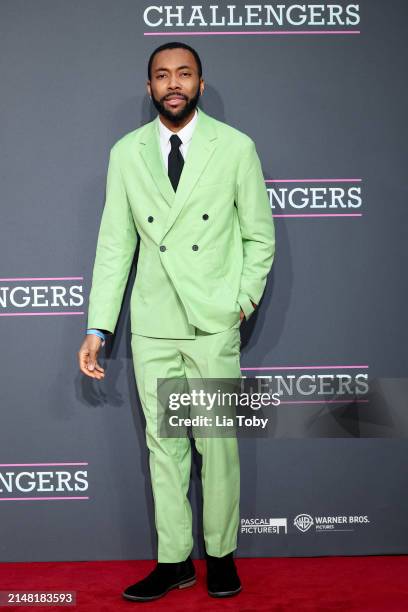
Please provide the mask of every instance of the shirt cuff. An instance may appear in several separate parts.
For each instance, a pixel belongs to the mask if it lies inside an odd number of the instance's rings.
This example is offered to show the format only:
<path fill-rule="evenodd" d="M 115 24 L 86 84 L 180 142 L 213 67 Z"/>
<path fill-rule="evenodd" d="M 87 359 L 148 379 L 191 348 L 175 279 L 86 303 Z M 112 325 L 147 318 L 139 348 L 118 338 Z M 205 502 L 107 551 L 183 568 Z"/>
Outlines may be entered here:
<path fill-rule="evenodd" d="M 90 328 L 91 329 L 87 329 L 86 333 L 87 335 L 90 334 L 96 335 L 102 339 L 102 344 L 100 345 L 104 346 L 105 344 L 105 335 L 102 331 L 98 329 Z"/>

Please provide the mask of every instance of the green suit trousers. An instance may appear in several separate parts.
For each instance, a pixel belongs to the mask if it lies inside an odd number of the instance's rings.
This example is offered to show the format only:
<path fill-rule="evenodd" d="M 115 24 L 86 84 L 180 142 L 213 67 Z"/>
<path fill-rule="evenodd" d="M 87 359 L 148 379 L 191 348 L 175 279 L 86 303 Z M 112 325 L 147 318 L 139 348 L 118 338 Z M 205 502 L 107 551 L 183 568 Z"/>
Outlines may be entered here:
<path fill-rule="evenodd" d="M 193 549 L 192 522 L 192 511 L 188 496 L 191 468 L 191 441 L 189 437 L 157 437 L 157 379 L 178 378 L 241 378 L 240 363 L 240 320 L 230 328 L 218 333 L 207 333 L 196 328 L 195 338 L 189 339 L 157 338 L 132 333 L 131 339 L 132 353 L 136 382 L 146 422 L 146 440 L 149 453 L 149 464 L 155 511 L 155 522 L 158 538 L 158 562 L 179 562 L 185 560 Z M 236 437 L 194 437 L 195 447 L 202 457 L 201 480 L 202 484 L 204 541 L 207 553 L 219 558 L 236 549 L 239 524 L 240 470 L 238 441 Z"/>

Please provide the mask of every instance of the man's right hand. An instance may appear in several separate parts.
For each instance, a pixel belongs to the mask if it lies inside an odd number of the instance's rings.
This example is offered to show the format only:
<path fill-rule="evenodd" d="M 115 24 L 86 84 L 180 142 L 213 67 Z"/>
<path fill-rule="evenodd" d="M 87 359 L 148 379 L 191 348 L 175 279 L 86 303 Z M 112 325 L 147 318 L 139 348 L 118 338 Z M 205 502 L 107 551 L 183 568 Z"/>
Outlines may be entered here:
<path fill-rule="evenodd" d="M 98 353 L 102 343 L 102 339 L 95 334 L 87 334 L 78 352 L 78 361 L 81 372 L 92 378 L 95 378 L 99 380 L 104 378 L 104 368 L 97 362 Z"/>

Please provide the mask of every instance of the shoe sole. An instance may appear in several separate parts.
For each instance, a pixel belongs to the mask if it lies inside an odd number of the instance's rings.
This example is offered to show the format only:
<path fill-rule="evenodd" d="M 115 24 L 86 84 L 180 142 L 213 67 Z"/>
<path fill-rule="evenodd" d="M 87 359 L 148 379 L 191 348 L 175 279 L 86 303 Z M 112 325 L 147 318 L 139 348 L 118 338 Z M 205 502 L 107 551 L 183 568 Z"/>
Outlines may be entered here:
<path fill-rule="evenodd" d="M 123 591 L 122 596 L 125 598 L 134 601 L 149 601 L 157 599 L 162 597 L 168 593 L 171 590 L 178 587 L 180 589 L 192 586 L 196 583 L 196 576 L 192 577 L 194 578 L 190 578 L 172 585 L 165 591 L 159 595 L 156 596 L 146 597 L 133 596 L 126 594 Z"/>
<path fill-rule="evenodd" d="M 232 596 L 237 594 L 242 591 L 242 586 L 239 587 L 239 588 L 233 591 L 217 592 L 212 592 L 208 590 L 208 594 L 213 597 L 219 598 Z"/>

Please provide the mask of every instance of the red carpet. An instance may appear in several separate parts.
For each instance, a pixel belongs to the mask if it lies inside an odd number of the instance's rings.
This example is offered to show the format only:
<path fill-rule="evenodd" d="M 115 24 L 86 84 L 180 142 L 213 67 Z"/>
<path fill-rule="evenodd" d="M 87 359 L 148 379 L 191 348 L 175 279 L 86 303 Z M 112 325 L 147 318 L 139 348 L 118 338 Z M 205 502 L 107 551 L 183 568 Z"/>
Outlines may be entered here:
<path fill-rule="evenodd" d="M 164 597 L 154 602 L 142 603 L 127 601 L 121 598 L 122 589 L 142 578 L 155 564 L 153 560 L 141 561 L 40 562 L 32 563 L 0 563 L 0 591 L 9 590 L 53 591 L 66 589 L 76 592 L 77 606 L 48 606 L 0 607 L 4 610 L 73 610 L 95 612 L 107 612 L 137 609 L 174 612 L 232 610 L 241 612 L 270 611 L 277 612 L 322 611 L 408 612 L 408 556 L 361 556 L 356 557 L 267 558 L 235 559 L 243 586 L 242 592 L 234 597 L 223 599 L 209 598 L 205 588 L 205 565 L 203 560 L 194 560 L 199 581 L 192 587 L 172 590 Z"/>

